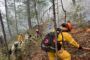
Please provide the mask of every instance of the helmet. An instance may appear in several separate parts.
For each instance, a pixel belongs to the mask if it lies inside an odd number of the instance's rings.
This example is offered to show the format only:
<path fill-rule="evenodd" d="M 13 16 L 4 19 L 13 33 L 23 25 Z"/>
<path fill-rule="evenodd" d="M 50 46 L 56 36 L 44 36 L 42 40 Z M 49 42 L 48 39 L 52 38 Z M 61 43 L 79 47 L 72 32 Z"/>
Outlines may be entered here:
<path fill-rule="evenodd" d="M 36 31 L 39 31 L 37 28 Z"/>
<path fill-rule="evenodd" d="M 64 23 L 60 26 L 67 28 L 70 32 L 71 31 L 73 27 L 72 26 L 70 22 L 66 22 L 68 23 Z"/>
<path fill-rule="evenodd" d="M 70 22 L 68 21 L 66 24 L 67 28 L 70 30 L 74 29 L 73 28 Z"/>

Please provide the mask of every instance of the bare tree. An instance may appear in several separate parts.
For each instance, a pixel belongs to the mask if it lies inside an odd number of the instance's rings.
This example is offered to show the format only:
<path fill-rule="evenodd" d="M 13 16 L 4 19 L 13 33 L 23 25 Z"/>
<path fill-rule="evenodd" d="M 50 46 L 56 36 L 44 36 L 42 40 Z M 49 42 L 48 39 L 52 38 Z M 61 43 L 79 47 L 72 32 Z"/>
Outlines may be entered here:
<path fill-rule="evenodd" d="M 37 6 L 36 7 L 37 3 L 37 0 L 34 0 L 34 5 L 36 16 L 38 28 L 39 28 L 39 22 L 38 17 Z"/>
<path fill-rule="evenodd" d="M 16 13 L 17 15 L 16 10 L 15 0 L 14 1 L 14 8 L 15 14 L 16 26 L 16 31 L 18 34 L 18 25 L 17 18 Z"/>
<path fill-rule="evenodd" d="M 66 10 L 64 8 L 63 1 L 61 0 L 62 9 L 65 15 L 65 23 L 67 22 L 66 19 L 67 14 L 66 16 Z"/>
<path fill-rule="evenodd" d="M 58 23 L 56 24 L 59 24 L 59 3 L 58 5 L 59 0 L 57 0 L 57 21 Z"/>
<path fill-rule="evenodd" d="M 76 6 L 76 0 L 72 0 L 74 6 L 75 4 Z"/>
<path fill-rule="evenodd" d="M 9 21 L 8 12 L 7 1 L 8 0 L 5 0 L 5 4 L 6 16 L 7 23 L 10 36 L 11 38 L 12 36 L 12 34 L 10 28 Z"/>
<path fill-rule="evenodd" d="M 27 11 L 28 19 L 28 23 L 29 29 L 32 28 L 31 20 L 30 11 L 30 0 L 27 0 L 27 4 L 26 2 L 27 7 Z"/>
<path fill-rule="evenodd" d="M 53 6 L 53 20 L 55 32 L 56 41 L 57 39 L 57 35 L 56 31 L 57 27 L 56 20 L 56 15 L 55 4 L 55 0 L 52 0 Z M 58 54 L 57 45 L 57 40 L 55 45 L 56 49 L 56 60 L 58 59 L 58 57 L 57 52 Z"/>

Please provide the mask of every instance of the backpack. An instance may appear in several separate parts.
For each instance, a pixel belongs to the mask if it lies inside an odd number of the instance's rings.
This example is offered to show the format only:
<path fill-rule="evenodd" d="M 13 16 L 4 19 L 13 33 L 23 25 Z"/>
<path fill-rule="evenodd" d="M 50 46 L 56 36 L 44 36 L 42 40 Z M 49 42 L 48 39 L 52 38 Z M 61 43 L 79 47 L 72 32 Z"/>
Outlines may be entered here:
<path fill-rule="evenodd" d="M 55 33 L 53 32 L 51 32 L 47 34 L 44 38 L 41 43 L 41 49 L 47 52 L 51 51 L 54 52 L 56 51 L 55 44 Z M 60 49 L 61 47 L 61 46 L 59 42 L 57 42 L 58 51 Z"/>

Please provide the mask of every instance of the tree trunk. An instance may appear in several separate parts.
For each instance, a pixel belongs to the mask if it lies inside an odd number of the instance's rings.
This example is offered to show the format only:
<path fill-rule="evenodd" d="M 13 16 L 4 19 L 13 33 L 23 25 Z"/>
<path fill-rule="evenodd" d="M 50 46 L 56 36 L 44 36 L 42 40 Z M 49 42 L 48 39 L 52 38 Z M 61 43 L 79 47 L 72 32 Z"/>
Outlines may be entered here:
<path fill-rule="evenodd" d="M 53 17 L 54 19 L 53 20 L 55 32 L 56 41 L 57 39 L 57 32 L 56 31 L 57 27 L 56 20 L 56 16 L 55 5 L 55 0 L 52 0 L 53 6 Z M 57 40 L 55 45 L 56 49 L 56 60 L 58 60 L 58 57 L 57 52 L 58 54 L 57 45 Z"/>
<path fill-rule="evenodd" d="M 16 26 L 16 31 L 18 35 L 18 25 L 16 13 L 16 9 L 15 0 L 14 1 L 14 8 L 15 14 Z"/>
<path fill-rule="evenodd" d="M 6 16 L 7 24 L 10 36 L 11 38 L 12 36 L 12 34 L 10 28 L 8 15 L 8 11 L 7 8 L 8 10 L 7 5 L 7 1 L 5 0 L 5 4 Z"/>
<path fill-rule="evenodd" d="M 72 0 L 74 6 L 75 4 L 76 6 L 76 0 Z"/>
<path fill-rule="evenodd" d="M 57 22 L 59 28 L 59 6 L 58 2 L 60 1 L 57 0 Z"/>
<path fill-rule="evenodd" d="M 3 22 L 2 20 L 1 11 L 0 14 L 0 20 L 2 28 L 2 31 L 4 36 L 5 46 L 7 50 L 7 54 L 9 50 L 8 47 L 7 40 L 6 39 L 6 35 Z M 8 53 L 8 60 L 10 60 L 10 55 Z"/>
<path fill-rule="evenodd" d="M 27 6 L 27 11 L 28 19 L 28 23 L 29 29 L 32 28 L 31 20 L 30 11 L 30 0 L 27 0 L 27 4 L 26 2 Z"/>
<path fill-rule="evenodd" d="M 36 16 L 38 28 L 37 26 L 38 30 L 39 28 L 39 24 L 38 15 L 37 8 L 36 4 L 37 0 L 34 0 L 34 4 Z"/>

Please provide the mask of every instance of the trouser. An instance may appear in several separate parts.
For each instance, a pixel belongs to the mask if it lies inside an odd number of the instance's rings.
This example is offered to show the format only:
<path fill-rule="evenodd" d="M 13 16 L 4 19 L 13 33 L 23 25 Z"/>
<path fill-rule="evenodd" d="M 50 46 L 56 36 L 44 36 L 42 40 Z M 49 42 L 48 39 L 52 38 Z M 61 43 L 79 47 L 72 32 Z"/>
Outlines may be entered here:
<path fill-rule="evenodd" d="M 65 50 L 62 50 L 58 51 L 58 57 L 62 60 L 71 60 L 71 56 L 70 53 Z M 57 54 L 53 52 L 48 52 L 48 56 L 49 60 L 56 60 L 55 55 Z"/>

